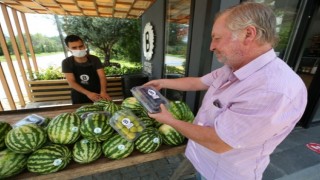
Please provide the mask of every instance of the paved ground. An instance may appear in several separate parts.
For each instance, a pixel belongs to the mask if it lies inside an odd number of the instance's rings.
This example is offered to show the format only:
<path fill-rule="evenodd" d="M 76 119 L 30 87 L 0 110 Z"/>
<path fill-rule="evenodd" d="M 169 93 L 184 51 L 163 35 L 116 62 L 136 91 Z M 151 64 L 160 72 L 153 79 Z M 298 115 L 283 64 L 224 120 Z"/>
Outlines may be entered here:
<path fill-rule="evenodd" d="M 311 142 L 320 143 L 320 126 L 316 126 L 308 129 L 304 129 L 297 126 L 292 133 L 279 145 L 271 156 L 271 162 L 264 174 L 263 180 L 320 180 L 320 155 L 310 150 L 306 147 L 306 144 Z M 170 179 L 174 172 L 179 166 L 184 159 L 184 155 L 178 155 L 141 164 L 94 175 L 77 178 L 77 180 L 98 180 L 102 179 L 119 180 L 165 180 Z M 181 180 L 195 180 L 194 170 L 192 169 L 182 174 L 178 179 Z"/>

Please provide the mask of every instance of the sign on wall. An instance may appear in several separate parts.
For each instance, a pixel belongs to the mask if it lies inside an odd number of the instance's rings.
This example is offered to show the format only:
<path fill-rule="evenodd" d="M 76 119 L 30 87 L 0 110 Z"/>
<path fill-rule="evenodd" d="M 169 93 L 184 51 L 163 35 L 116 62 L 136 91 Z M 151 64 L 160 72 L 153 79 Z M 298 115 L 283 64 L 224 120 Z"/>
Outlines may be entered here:
<path fill-rule="evenodd" d="M 151 61 L 154 51 L 154 42 L 155 36 L 154 32 L 153 27 L 149 21 L 145 26 L 144 28 L 143 35 L 143 53 L 146 60 L 143 64 L 144 71 L 150 74 L 152 74 L 152 65 Z"/>

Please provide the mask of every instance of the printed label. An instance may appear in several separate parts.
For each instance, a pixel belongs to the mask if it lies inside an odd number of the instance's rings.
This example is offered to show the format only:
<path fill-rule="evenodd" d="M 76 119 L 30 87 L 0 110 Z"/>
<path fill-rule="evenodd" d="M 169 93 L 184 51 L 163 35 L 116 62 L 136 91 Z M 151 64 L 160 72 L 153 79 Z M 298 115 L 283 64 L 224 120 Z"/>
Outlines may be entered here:
<path fill-rule="evenodd" d="M 156 93 L 154 90 L 150 89 L 148 89 L 148 94 L 154 99 L 156 99 L 160 98 Z"/>
<path fill-rule="evenodd" d="M 122 124 L 129 129 L 135 124 L 131 123 L 130 119 L 126 118 L 125 118 L 123 119 L 122 120 Z"/>
<path fill-rule="evenodd" d="M 94 133 L 99 134 L 102 132 L 102 129 L 98 127 L 94 129 Z"/>
<path fill-rule="evenodd" d="M 159 142 L 159 138 L 154 138 L 153 141 L 154 143 L 158 144 Z"/>
<path fill-rule="evenodd" d="M 53 163 L 54 166 L 58 166 L 61 165 L 62 161 L 61 159 L 55 159 Z"/>
<path fill-rule="evenodd" d="M 86 144 L 89 142 L 87 139 L 83 139 L 81 142 L 81 143 Z"/>
<path fill-rule="evenodd" d="M 71 128 L 71 131 L 74 132 L 78 132 L 78 127 L 75 127 L 75 126 Z"/>
<path fill-rule="evenodd" d="M 119 144 L 117 148 L 120 150 L 124 150 L 125 148 L 126 147 L 122 144 L 120 144 L 120 146 Z"/>

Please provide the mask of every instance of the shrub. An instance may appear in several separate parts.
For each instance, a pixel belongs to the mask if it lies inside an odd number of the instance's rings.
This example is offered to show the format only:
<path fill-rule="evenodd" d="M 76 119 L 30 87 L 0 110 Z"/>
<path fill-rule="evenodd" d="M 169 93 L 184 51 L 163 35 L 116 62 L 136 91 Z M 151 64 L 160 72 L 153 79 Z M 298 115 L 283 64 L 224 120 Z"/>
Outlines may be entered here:
<path fill-rule="evenodd" d="M 39 71 L 40 72 L 34 72 L 33 75 L 36 81 L 37 80 L 51 80 L 64 79 L 64 75 L 61 71 L 61 67 L 57 67 L 49 66 L 47 69 Z"/>

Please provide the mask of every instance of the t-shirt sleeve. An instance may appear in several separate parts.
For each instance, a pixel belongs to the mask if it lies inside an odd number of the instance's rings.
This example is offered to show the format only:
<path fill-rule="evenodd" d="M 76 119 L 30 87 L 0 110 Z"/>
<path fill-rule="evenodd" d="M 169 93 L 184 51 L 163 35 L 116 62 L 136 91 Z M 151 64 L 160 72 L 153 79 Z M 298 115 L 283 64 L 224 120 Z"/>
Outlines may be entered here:
<path fill-rule="evenodd" d="M 62 73 L 73 73 L 72 63 L 71 62 L 69 58 L 67 58 L 63 60 L 62 63 Z"/>
<path fill-rule="evenodd" d="M 91 56 L 92 59 L 95 67 L 96 67 L 96 70 L 104 68 L 103 67 L 103 66 L 99 58 L 95 56 Z"/>

